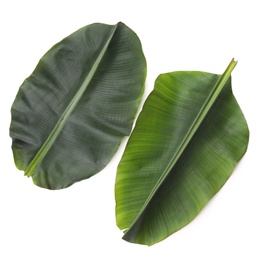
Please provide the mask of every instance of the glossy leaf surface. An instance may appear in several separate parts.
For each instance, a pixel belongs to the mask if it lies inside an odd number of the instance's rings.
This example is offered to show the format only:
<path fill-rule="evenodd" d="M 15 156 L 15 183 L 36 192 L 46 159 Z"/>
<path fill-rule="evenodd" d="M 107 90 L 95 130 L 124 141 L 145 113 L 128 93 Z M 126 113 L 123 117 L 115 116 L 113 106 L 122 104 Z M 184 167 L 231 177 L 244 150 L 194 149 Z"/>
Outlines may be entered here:
<path fill-rule="evenodd" d="M 122 23 L 116 25 L 94 24 L 82 28 L 55 45 L 42 57 L 34 71 L 22 84 L 12 106 L 12 120 L 10 128 L 14 158 L 17 168 L 25 171 L 26 176 L 32 176 L 34 183 L 39 186 L 50 189 L 59 189 L 67 187 L 78 181 L 85 179 L 95 174 L 105 167 L 117 150 L 123 136 L 129 135 L 131 130 L 133 121 L 143 92 L 143 88 L 146 75 L 146 63 L 138 37 L 132 30 Z"/>
<path fill-rule="evenodd" d="M 159 242 L 189 223 L 201 210 L 204 206 L 224 184 L 228 179 L 237 163 L 246 152 L 249 134 L 248 127 L 242 112 L 232 92 L 230 75 L 237 62 L 232 61 L 222 76 L 210 73 L 191 71 L 175 72 L 160 75 L 156 80 L 154 89 L 146 101 L 136 123 L 118 167 L 115 190 L 117 226 L 125 231 L 124 239 L 131 242 L 149 245 Z"/>

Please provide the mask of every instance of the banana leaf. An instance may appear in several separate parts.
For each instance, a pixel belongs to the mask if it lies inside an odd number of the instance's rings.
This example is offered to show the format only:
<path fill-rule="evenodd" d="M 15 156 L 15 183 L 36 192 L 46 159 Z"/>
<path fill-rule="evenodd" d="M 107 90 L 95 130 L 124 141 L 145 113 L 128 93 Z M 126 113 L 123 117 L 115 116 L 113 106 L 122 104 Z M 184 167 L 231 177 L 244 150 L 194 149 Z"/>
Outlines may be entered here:
<path fill-rule="evenodd" d="M 249 137 L 249 132 L 247 124 L 242 112 L 232 92 L 231 85 L 231 73 L 237 63 L 233 59 L 223 75 L 194 71 L 182 71 L 163 74 L 157 78 L 154 89 L 148 97 L 138 118 L 134 129 L 130 137 L 118 167 L 115 188 L 117 226 L 125 232 L 123 239 L 130 242 L 148 245 L 152 245 L 166 238 L 186 225 L 194 219 L 210 199 L 216 194 L 229 178 L 235 167 L 246 151 Z"/>
<path fill-rule="evenodd" d="M 11 109 L 12 118 L 10 128 L 10 135 L 12 139 L 12 147 L 15 163 L 18 169 L 25 171 L 25 176 L 31 176 L 35 184 L 41 187 L 51 189 L 59 189 L 67 187 L 78 181 L 88 178 L 98 172 L 105 167 L 117 150 L 123 137 L 130 134 L 133 121 L 143 93 L 146 71 L 146 62 L 138 36 L 129 28 L 122 23 L 110 25 L 96 23 L 84 27 L 65 38 L 50 49 L 40 60 L 34 71 L 22 84 L 15 99 Z"/>

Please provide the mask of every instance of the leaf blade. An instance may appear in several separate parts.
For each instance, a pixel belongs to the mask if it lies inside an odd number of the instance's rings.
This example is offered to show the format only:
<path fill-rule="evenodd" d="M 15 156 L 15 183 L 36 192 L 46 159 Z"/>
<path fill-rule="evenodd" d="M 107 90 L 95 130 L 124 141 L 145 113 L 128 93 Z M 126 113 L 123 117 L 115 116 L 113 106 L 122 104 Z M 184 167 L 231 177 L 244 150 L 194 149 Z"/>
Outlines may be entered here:
<path fill-rule="evenodd" d="M 133 31 L 122 23 L 115 26 L 100 24 L 93 24 L 85 27 L 70 35 L 54 46 L 43 56 L 31 76 L 24 82 L 19 91 L 12 107 L 12 120 L 10 128 L 10 135 L 13 139 L 13 151 L 17 167 L 22 170 L 26 169 L 50 134 L 70 103 L 77 94 L 80 86 L 84 85 L 86 75 L 90 72 L 103 49 L 107 48 L 92 78 L 88 87 L 67 119 L 66 123 L 45 156 L 32 175 L 35 184 L 48 188 L 55 189 L 66 187 L 82 179 L 88 178 L 103 168 L 117 149 L 122 137 L 129 134 L 132 122 L 142 94 L 146 72 L 146 64 L 139 39 Z M 125 108 L 119 98 L 128 100 L 130 108 Z M 128 62 L 127 66 L 122 66 L 124 73 L 120 74 L 120 65 Z M 72 167 L 65 161 L 71 161 L 71 165 L 82 165 L 79 167 Z M 66 156 L 66 160 L 61 159 L 60 152 Z M 120 108 L 122 112 L 117 114 L 116 109 Z M 105 148 L 103 153 L 101 139 Z M 70 174 L 63 174 L 69 169 Z M 51 159 L 56 157 L 56 163 Z M 98 134 L 94 134 L 96 127 Z M 134 67 L 140 68 L 138 72 Z M 107 106 L 107 110 L 101 107 Z M 102 115 L 98 114 L 102 109 Z M 98 128 L 105 126 L 103 130 Z M 104 136 L 100 138 L 101 132 Z M 109 121 L 109 125 L 104 123 Z"/>
<path fill-rule="evenodd" d="M 150 117 L 150 120 L 145 121 L 141 114 L 138 119 L 133 134 L 130 138 L 123 156 L 118 167 L 116 186 L 117 214 L 117 223 L 120 229 L 124 229 L 128 228 L 124 236 L 127 241 L 150 245 L 162 240 L 188 223 L 199 213 L 198 209 L 189 219 L 176 221 L 172 216 L 168 218 L 169 213 L 165 212 L 165 208 L 176 213 L 174 218 L 178 219 L 176 208 L 182 208 L 182 203 L 190 197 L 189 192 L 179 200 L 182 201 L 169 207 L 170 201 L 164 208 L 159 205 L 163 202 L 162 198 L 169 200 L 170 194 L 164 193 L 163 188 L 170 193 L 165 180 L 161 182 L 159 187 L 156 186 L 161 177 L 161 174 L 167 166 L 172 157 L 167 158 L 166 153 L 173 154 L 173 150 L 180 145 L 174 140 L 186 130 L 182 127 L 186 124 L 177 115 L 181 112 L 172 105 L 173 99 L 177 104 L 179 99 L 182 106 L 192 107 L 195 111 L 194 104 L 196 96 L 194 90 L 199 91 L 203 85 L 203 80 L 198 80 L 198 85 L 196 88 L 196 76 L 203 78 L 212 77 L 214 85 L 219 79 L 218 75 L 195 72 L 195 76 L 190 72 L 184 72 L 184 74 L 172 73 L 176 78 L 187 77 L 179 84 L 175 79 L 175 94 L 169 87 L 165 87 L 172 79 L 170 73 L 163 75 L 166 84 L 163 85 L 160 76 L 157 80 L 154 91 L 148 99 L 141 113 L 146 114 L 146 117 Z M 172 196 L 176 199 L 182 195 L 177 195 L 190 184 L 179 177 L 179 183 L 185 182 L 185 185 L 179 185 L 183 188 L 179 189 L 178 185 L 173 187 L 179 191 Z M 188 121 L 189 116 L 194 117 L 199 113 L 199 109 L 193 113 L 190 108 L 181 116 L 186 117 L 184 121 Z M 177 162 L 177 166 L 173 167 L 167 179 L 171 179 L 171 176 L 177 176 L 178 168 L 182 168 L 181 164 Z M 244 131 L 239 135 L 247 136 L 246 131 L 247 127 L 243 117 L 240 113 L 240 122 L 242 119 Z M 142 150 L 136 157 L 133 154 L 135 149 L 133 144 L 139 142 L 139 149 Z M 236 112 L 241 111 L 231 95 L 231 100 L 234 105 Z M 146 141 L 141 142 L 141 131 L 145 136 L 149 136 Z M 165 119 L 158 120 L 155 124 L 151 122 L 166 114 Z M 201 211 L 204 205 L 202 200 L 197 202 Z M 159 103 L 159 96 L 162 92 L 167 93 L 162 99 Z M 187 84 L 188 78 L 193 79 L 189 82 L 195 86 L 194 89 Z M 190 99 L 187 104 L 185 97 L 189 97 L 191 93 L 194 100 Z M 191 160 L 191 169 L 194 169 L 196 162 Z M 177 123 L 168 123 L 169 119 L 174 120 L 174 117 Z M 147 189 L 146 194 L 139 194 L 142 186 L 143 192 Z M 160 113 L 157 111 L 162 110 L 163 104 L 167 109 Z M 227 175 L 222 178 L 222 183 L 228 179 Z M 158 136 L 160 135 L 165 137 L 171 133 L 172 137 L 164 138 Z M 166 232 L 162 236 L 159 226 Z M 181 172 L 184 179 L 187 169 Z M 204 103 L 207 97 L 205 97 L 198 103 Z M 242 151 L 238 149 L 243 155 L 245 151 L 245 144 Z M 207 146 L 207 142 L 200 140 L 203 145 Z M 241 143 L 247 143 L 247 138 L 244 138 Z M 180 223 L 175 226 L 171 224 L 175 221 Z M 207 195 L 207 202 L 213 195 Z M 195 158 L 194 153 L 191 157 L 187 156 L 184 158 Z M 153 233 L 149 235 L 156 226 L 157 230 Z M 157 153 L 153 154 L 149 151 L 157 150 Z M 232 163 L 234 168 L 234 161 L 241 159 L 237 157 Z M 195 147 L 201 149 L 198 142 Z M 130 180 L 135 178 L 135 185 Z M 164 215 L 159 214 L 160 211 L 164 211 Z M 230 80 L 227 86 L 231 88 Z M 151 105 L 157 102 L 157 107 Z M 220 189 L 220 184 L 214 191 Z M 185 210 L 189 211 L 187 204 Z M 186 154 L 188 148 L 186 148 L 184 154 Z M 170 181 L 174 183 L 174 177 Z M 232 172 L 230 167 L 228 173 Z M 207 173 L 204 168 L 205 177 Z M 124 186 L 123 182 L 129 184 Z M 182 140 L 186 137 L 183 134 Z M 189 124 L 193 124 L 191 119 Z M 151 166 L 148 167 L 148 161 Z M 209 91 L 206 96 L 210 95 Z M 205 152 L 204 156 L 208 157 Z M 226 130 L 221 132 L 224 134 Z M 158 145 L 154 145 L 155 141 Z M 159 125 L 164 123 L 164 126 Z M 157 217 L 157 220 L 152 219 Z M 162 219 L 167 218 L 167 221 Z"/>

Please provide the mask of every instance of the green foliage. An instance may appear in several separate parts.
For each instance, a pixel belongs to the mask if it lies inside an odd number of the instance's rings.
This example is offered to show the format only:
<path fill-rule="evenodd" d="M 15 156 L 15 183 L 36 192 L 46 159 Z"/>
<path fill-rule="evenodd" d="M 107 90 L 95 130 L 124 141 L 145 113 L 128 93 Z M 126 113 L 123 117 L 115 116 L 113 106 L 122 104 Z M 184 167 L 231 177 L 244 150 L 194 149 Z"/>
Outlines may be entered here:
<path fill-rule="evenodd" d="M 146 101 L 142 111 L 139 116 L 134 130 L 130 137 L 123 155 L 118 167 L 115 190 L 116 194 L 116 210 L 117 224 L 120 229 L 125 229 L 124 239 L 131 242 L 150 245 L 159 242 L 189 223 L 201 210 L 204 206 L 224 184 L 230 176 L 234 168 L 246 151 L 249 133 L 246 121 L 231 91 L 231 81 L 230 74 L 236 64 L 233 60 L 222 76 L 201 72 L 176 72 L 159 75 L 155 83 L 155 88 Z"/>
<path fill-rule="evenodd" d="M 142 96 L 146 74 L 146 62 L 139 39 L 133 31 L 121 22 L 115 25 L 95 24 L 89 25 L 75 32 L 52 47 L 41 59 L 33 72 L 24 82 L 20 88 L 11 109 L 12 117 L 10 132 L 15 163 L 18 169 L 25 171 L 25 175 L 32 178 L 36 185 L 49 189 L 63 189 L 78 181 L 91 177 L 105 167 L 117 150 L 123 137 L 130 134 L 134 118 Z M 164 239 L 186 225 L 196 217 L 205 205 L 227 181 L 235 167 L 246 151 L 248 143 L 249 133 L 247 123 L 231 89 L 231 73 L 237 63 L 232 60 L 223 75 L 194 71 L 183 71 L 161 74 L 156 80 L 154 89 L 145 102 L 118 167 L 115 188 L 117 226 L 125 232 L 123 239 L 135 243 L 152 245 Z"/>
<path fill-rule="evenodd" d="M 95 174 L 105 167 L 117 150 L 123 136 L 129 135 L 132 125 L 143 91 L 146 73 L 146 63 L 138 37 L 134 32 L 122 23 L 113 26 L 102 24 L 93 24 L 80 29 L 52 47 L 41 59 L 33 72 L 24 82 L 20 88 L 12 107 L 12 120 L 10 128 L 10 135 L 13 139 L 12 146 L 15 162 L 18 169 L 24 170 L 26 175 L 32 177 L 35 184 L 48 189 L 59 189 L 67 187 L 78 181 L 85 179 Z"/>

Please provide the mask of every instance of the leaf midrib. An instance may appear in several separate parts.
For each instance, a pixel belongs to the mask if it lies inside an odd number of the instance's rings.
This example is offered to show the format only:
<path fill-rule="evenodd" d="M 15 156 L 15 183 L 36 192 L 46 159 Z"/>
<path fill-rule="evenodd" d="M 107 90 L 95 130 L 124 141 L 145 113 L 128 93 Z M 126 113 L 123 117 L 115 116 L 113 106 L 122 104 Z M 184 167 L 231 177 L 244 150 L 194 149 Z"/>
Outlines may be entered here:
<path fill-rule="evenodd" d="M 118 26 L 118 24 L 117 24 L 115 25 L 114 25 L 106 42 L 94 63 L 91 69 L 87 75 L 84 81 L 75 95 L 67 107 L 54 127 L 52 131 L 36 155 L 30 163 L 25 171 L 25 175 L 29 177 L 30 176 L 32 176 L 35 170 L 40 163 L 46 155 L 54 143 L 59 134 L 62 130 L 71 114 L 74 109 L 78 103 L 82 96 L 86 90 L 98 67 L 113 37 Z"/>
<path fill-rule="evenodd" d="M 150 193 L 139 212 L 135 219 L 132 223 L 130 227 L 125 231 L 125 235 L 137 221 L 146 208 L 149 203 L 159 188 L 170 172 L 173 167 L 176 163 L 196 132 L 218 96 L 225 85 L 237 63 L 233 58 L 225 71 L 219 79 L 215 85 L 209 96 L 204 103 L 197 116 L 193 122 L 182 142 L 174 155 L 157 182 Z"/>

